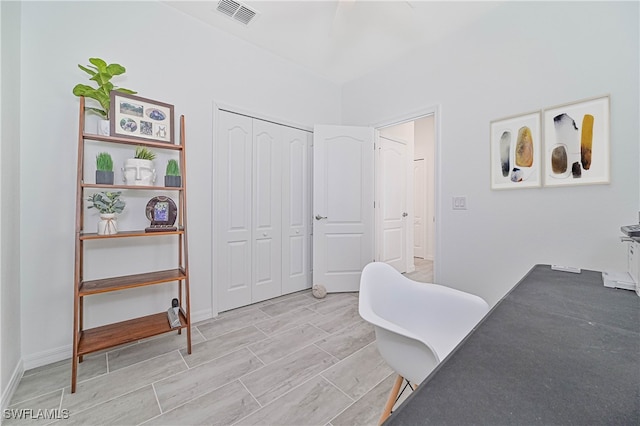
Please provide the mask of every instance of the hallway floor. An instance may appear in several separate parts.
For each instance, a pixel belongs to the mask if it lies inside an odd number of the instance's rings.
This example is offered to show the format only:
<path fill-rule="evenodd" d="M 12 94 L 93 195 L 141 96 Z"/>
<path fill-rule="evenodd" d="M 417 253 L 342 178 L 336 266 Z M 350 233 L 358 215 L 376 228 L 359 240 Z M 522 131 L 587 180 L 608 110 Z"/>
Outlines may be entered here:
<path fill-rule="evenodd" d="M 422 282 L 429 283 L 433 283 L 433 261 L 420 258 L 414 258 L 415 271 L 408 273 L 403 274 L 412 280 Z"/>

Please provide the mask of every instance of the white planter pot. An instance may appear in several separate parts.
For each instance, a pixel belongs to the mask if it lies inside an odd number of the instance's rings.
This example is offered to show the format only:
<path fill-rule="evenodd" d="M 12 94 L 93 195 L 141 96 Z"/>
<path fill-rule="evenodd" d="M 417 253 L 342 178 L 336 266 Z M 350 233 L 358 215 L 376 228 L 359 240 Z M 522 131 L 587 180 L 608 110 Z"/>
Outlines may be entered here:
<path fill-rule="evenodd" d="M 148 186 L 152 186 L 156 179 L 156 173 L 153 161 L 149 160 L 132 158 L 125 160 L 124 166 L 122 170 L 124 183 L 127 185 Z"/>
<path fill-rule="evenodd" d="M 110 136 L 110 120 L 100 119 L 97 124 L 97 131 L 98 135 Z"/>
<path fill-rule="evenodd" d="M 110 235 L 117 234 L 118 230 L 117 227 L 117 223 L 115 213 L 104 213 L 100 214 L 100 220 L 98 223 L 98 232 L 97 230 L 98 235 Z"/>

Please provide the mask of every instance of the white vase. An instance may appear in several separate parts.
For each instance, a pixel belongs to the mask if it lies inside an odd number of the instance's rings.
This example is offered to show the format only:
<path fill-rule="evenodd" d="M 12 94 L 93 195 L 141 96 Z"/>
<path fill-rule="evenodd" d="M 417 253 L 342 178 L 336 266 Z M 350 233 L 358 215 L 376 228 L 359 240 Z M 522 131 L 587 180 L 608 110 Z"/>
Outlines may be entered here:
<path fill-rule="evenodd" d="M 101 219 L 98 223 L 98 232 L 97 230 L 98 235 L 110 235 L 117 234 L 118 230 L 117 227 L 117 223 L 115 213 L 100 213 L 100 219 Z"/>
<path fill-rule="evenodd" d="M 153 167 L 154 165 L 153 161 L 144 159 L 131 158 L 126 160 L 123 169 L 123 179 L 126 185 L 151 186 L 155 183 L 156 177 L 156 172 Z"/>
<path fill-rule="evenodd" d="M 100 119 L 97 124 L 97 131 L 98 135 L 110 136 L 110 120 Z"/>

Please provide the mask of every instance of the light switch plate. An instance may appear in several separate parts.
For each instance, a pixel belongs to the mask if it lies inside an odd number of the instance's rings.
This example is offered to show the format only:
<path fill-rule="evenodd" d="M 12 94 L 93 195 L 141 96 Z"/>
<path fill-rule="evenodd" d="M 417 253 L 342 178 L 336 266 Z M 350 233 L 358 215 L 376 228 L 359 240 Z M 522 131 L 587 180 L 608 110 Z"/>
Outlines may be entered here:
<path fill-rule="evenodd" d="M 466 196 L 454 196 L 453 199 L 453 207 L 451 207 L 455 210 L 466 210 L 467 208 L 467 201 Z"/>

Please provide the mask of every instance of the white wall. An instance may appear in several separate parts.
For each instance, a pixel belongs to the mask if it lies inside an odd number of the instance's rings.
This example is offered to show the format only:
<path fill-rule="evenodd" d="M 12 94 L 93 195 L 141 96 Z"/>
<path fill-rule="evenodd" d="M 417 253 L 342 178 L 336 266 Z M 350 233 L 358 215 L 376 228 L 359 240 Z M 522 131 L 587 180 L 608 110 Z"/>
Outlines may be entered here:
<path fill-rule="evenodd" d="M 22 189 L 20 199 L 22 212 L 21 233 L 22 345 L 25 368 L 70 355 L 72 334 L 74 243 L 74 220 L 78 99 L 70 93 L 74 84 L 88 81 L 76 64 L 86 64 L 89 57 L 97 56 L 123 65 L 128 69 L 125 77 L 113 79 L 116 85 L 137 90 L 140 96 L 175 104 L 176 117 L 184 113 L 187 120 L 187 151 L 192 315 L 211 315 L 212 263 L 212 182 L 213 100 L 238 106 L 250 111 L 310 126 L 317 122 L 340 123 L 340 88 L 294 65 L 202 23 L 162 3 L 150 2 L 25 2 L 22 7 L 22 84 L 21 169 Z M 164 290 L 145 288 L 89 298 L 86 322 L 90 325 L 128 318 L 167 308 L 170 299 Z M 155 267 L 159 249 L 146 242 L 143 250 L 121 249 L 114 243 L 106 248 L 108 256 L 92 261 L 99 273 L 109 273 L 115 265 L 126 270 Z M 131 203 L 122 215 L 121 227 L 139 220 L 144 213 Z"/>
<path fill-rule="evenodd" d="M 639 4 L 635 2 L 512 2 L 497 7 L 476 23 L 436 44 L 419 49 L 406 57 L 345 85 L 343 89 L 343 123 L 356 125 L 375 122 L 434 105 L 441 105 L 440 176 L 440 205 L 435 266 L 441 283 L 476 293 L 495 303 L 534 265 L 539 263 L 571 265 L 588 269 L 626 270 L 625 247 L 619 241 L 621 225 L 636 222 L 639 203 L 639 80 Z M 491 120 L 603 94 L 611 94 L 611 184 L 601 185 L 497 191 L 490 191 L 489 170 L 489 124 Z M 459 195 L 467 195 L 469 210 L 451 211 L 451 198 Z"/>
<path fill-rule="evenodd" d="M 20 186 L 19 176 L 20 104 L 20 26 L 21 3 L 17 2 L 0 2 L 0 92 L 1 96 L 0 111 L 0 381 L 1 409 L 5 408 L 21 374 L 20 329 L 21 322 L 20 313 L 20 295 L 19 254 L 20 240 L 19 228 L 20 220 L 18 207 Z"/>

